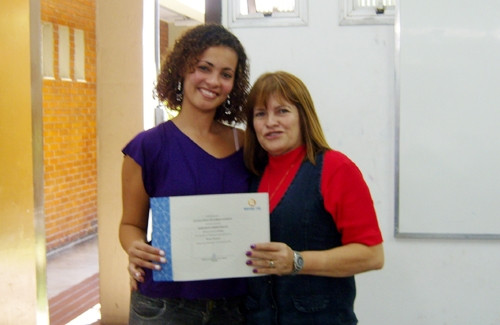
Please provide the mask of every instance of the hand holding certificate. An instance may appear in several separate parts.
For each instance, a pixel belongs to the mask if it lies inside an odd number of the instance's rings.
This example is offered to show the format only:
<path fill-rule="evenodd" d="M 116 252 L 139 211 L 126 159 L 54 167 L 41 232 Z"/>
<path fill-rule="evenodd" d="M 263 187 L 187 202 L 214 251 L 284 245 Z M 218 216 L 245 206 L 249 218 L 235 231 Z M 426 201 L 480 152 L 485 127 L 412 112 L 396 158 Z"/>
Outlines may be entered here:
<path fill-rule="evenodd" d="M 253 243 L 270 241 L 269 215 L 268 197 L 267 193 L 245 193 L 243 194 L 229 194 L 186 196 L 166 197 L 155 197 L 150 199 L 153 219 L 152 245 L 166 252 L 167 263 L 161 265 L 162 269 L 153 271 L 153 280 L 158 281 L 187 281 L 222 278 L 249 277 L 255 275 L 245 263 L 247 258 L 245 253 Z"/>

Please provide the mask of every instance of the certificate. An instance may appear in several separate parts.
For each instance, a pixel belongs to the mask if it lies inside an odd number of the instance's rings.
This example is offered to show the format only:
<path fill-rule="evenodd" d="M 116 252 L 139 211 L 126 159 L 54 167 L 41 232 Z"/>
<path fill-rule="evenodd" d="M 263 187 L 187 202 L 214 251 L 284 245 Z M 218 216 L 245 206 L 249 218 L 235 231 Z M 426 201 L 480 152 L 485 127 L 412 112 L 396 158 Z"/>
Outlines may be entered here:
<path fill-rule="evenodd" d="M 251 268 L 246 263 L 247 258 L 245 254 L 253 243 L 270 241 L 269 210 L 268 193 L 239 193 L 237 194 L 201 195 L 189 196 L 154 197 L 149 200 L 152 212 L 152 245 L 163 250 L 166 255 L 167 263 L 161 264 L 162 270 L 153 270 L 153 281 L 187 281 L 226 278 L 248 277 L 255 276 Z"/>

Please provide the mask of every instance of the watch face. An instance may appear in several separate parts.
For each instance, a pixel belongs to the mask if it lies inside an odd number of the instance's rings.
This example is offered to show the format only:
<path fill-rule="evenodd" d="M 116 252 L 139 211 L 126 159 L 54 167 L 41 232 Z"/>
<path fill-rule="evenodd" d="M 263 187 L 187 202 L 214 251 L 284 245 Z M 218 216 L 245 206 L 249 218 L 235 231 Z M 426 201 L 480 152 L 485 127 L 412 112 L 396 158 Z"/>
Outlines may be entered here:
<path fill-rule="evenodd" d="M 301 255 L 299 255 L 297 261 L 297 266 L 301 268 L 303 267 L 303 259 Z"/>
<path fill-rule="evenodd" d="M 294 268 L 293 273 L 296 273 L 302 270 L 304 262 L 303 259 L 303 258 L 299 252 L 294 252 Z"/>

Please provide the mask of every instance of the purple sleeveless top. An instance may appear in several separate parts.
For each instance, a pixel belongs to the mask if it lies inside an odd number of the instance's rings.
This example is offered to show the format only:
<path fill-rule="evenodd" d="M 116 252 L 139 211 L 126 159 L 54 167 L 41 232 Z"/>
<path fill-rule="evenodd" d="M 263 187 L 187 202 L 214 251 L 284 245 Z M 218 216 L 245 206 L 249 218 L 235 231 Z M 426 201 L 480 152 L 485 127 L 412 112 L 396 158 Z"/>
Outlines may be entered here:
<path fill-rule="evenodd" d="M 229 156 L 221 159 L 213 157 L 201 148 L 177 128 L 173 122 L 168 121 L 153 128 L 140 133 L 126 145 L 122 152 L 136 161 L 142 168 L 142 177 L 147 194 L 152 197 L 210 194 L 237 193 L 248 192 L 249 176 L 243 161 L 243 153 L 241 149 Z M 139 290 L 144 295 L 157 298 L 176 298 L 197 299 L 206 298 L 213 299 L 237 296 L 246 294 L 246 278 L 179 282 L 153 282 L 151 270 L 145 269 L 146 275 L 144 283 L 139 283 Z"/>

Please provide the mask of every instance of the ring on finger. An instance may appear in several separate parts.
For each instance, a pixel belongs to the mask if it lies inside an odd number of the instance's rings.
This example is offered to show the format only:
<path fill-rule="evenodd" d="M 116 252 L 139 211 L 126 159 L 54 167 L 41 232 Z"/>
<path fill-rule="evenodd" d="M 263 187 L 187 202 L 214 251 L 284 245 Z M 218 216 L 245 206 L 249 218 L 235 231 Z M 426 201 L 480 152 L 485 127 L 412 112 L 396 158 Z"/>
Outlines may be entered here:
<path fill-rule="evenodd" d="M 275 264 L 273 260 L 269 260 L 269 268 L 274 268 L 275 266 Z"/>

